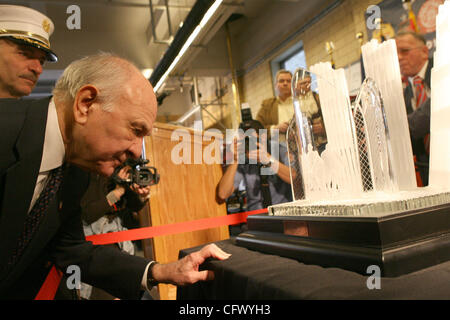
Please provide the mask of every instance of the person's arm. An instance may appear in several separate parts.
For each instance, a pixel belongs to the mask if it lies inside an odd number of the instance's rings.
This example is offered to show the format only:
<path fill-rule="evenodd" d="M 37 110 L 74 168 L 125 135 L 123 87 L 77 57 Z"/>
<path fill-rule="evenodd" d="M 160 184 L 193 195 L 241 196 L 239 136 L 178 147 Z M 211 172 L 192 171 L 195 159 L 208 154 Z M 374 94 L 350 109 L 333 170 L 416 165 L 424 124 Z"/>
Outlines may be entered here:
<path fill-rule="evenodd" d="M 220 200 L 224 201 L 229 197 L 231 196 L 235 189 L 234 182 L 235 177 L 238 167 L 238 163 L 233 163 L 226 167 L 225 171 L 218 185 L 217 194 Z"/>
<path fill-rule="evenodd" d="M 272 156 L 267 150 L 265 142 L 261 143 L 257 142 L 258 149 L 250 151 L 248 155 L 249 159 L 254 160 L 260 163 L 267 165 L 285 182 L 289 184 L 291 183 L 289 167 L 287 166 L 281 161 Z M 261 139 L 262 141 L 266 141 L 264 135 Z"/>
<path fill-rule="evenodd" d="M 290 167 L 289 165 L 290 161 L 289 160 L 289 156 L 287 146 L 285 147 L 281 145 L 279 145 L 279 153 L 280 151 L 279 160 L 279 164 L 280 162 L 278 173 L 277 173 L 281 179 L 285 182 L 289 184 L 291 184 L 291 176 L 292 174 L 292 179 L 296 179 L 297 172 Z M 291 159 L 294 159 L 292 158 L 292 153 L 291 155 Z"/>
<path fill-rule="evenodd" d="M 139 299 L 142 289 L 146 289 L 147 271 L 151 261 L 142 257 L 128 254 L 110 246 L 94 245 L 90 241 L 86 241 L 81 221 L 81 208 L 78 203 L 88 186 L 88 177 L 86 173 L 73 165 L 67 169 L 64 187 L 61 191 L 61 197 L 63 205 L 60 213 L 61 225 L 49 248 L 50 259 L 64 273 L 69 266 L 76 266 L 80 268 L 81 281 L 104 290 L 114 296 L 122 299 L 133 300 Z M 199 251 L 191 254 L 175 262 L 164 264 L 157 264 L 153 266 L 151 276 L 157 281 L 163 283 L 171 283 L 181 285 L 193 283 L 198 281 L 212 279 L 215 275 L 210 271 L 198 271 L 199 266 L 209 257 L 221 260 L 227 259 L 230 255 L 224 252 L 215 245 L 208 245 Z"/>
<path fill-rule="evenodd" d="M 199 281 L 214 280 L 214 272 L 210 270 L 199 271 L 199 267 L 207 258 L 214 258 L 220 260 L 228 259 L 231 255 L 223 251 L 216 244 L 208 244 L 198 251 L 192 253 L 175 262 L 164 264 L 160 264 L 158 263 L 152 266 L 151 274 L 145 274 L 146 278 L 150 277 L 158 283 L 164 283 L 177 285 L 181 286 L 186 285 L 193 284 Z"/>
<path fill-rule="evenodd" d="M 238 150 L 242 147 L 242 143 L 237 141 L 239 140 L 234 137 L 232 145 L 233 159 L 233 163 L 229 164 L 225 169 L 225 171 L 218 185 L 217 190 L 217 195 L 220 200 L 224 201 L 230 196 L 231 196 L 235 189 L 236 189 L 235 185 L 236 185 L 235 181 L 238 168 L 239 158 L 239 154 Z"/>
<path fill-rule="evenodd" d="M 122 206 L 127 208 L 132 211 L 138 211 L 142 209 L 145 203 L 148 199 L 150 195 L 150 186 L 140 186 L 136 184 L 133 184 L 127 187 L 119 185 L 116 185 L 115 189 L 107 195 L 107 199 L 111 206 L 116 202 L 123 198 L 125 200 Z M 126 180 L 129 178 L 129 167 L 125 167 L 120 170 L 118 174 L 119 178 Z"/>
<path fill-rule="evenodd" d="M 142 187 L 135 184 L 129 188 L 125 191 L 124 198 L 126 201 L 126 207 L 131 210 L 136 212 L 140 210 L 144 207 L 145 203 L 149 198 L 150 194 L 150 186 Z"/>
<path fill-rule="evenodd" d="M 270 130 L 269 132 L 271 137 L 275 136 L 276 135 L 275 130 L 279 131 L 277 132 L 285 135 L 289 126 L 289 122 L 282 122 L 277 125 L 274 125 L 270 126 Z"/>
<path fill-rule="evenodd" d="M 85 223 L 90 224 L 96 221 L 106 214 L 113 212 L 114 210 L 112 207 L 111 199 L 117 199 L 118 202 L 121 197 L 120 191 L 117 190 L 111 191 L 112 193 L 109 198 L 105 196 L 105 189 L 106 191 L 105 181 L 103 177 L 98 177 L 92 174 L 91 175 L 90 183 L 86 192 L 80 202 L 81 207 L 82 211 L 81 217 Z"/>
<path fill-rule="evenodd" d="M 261 106 L 257 113 L 255 120 L 259 121 L 264 127 L 264 128 L 268 130 L 268 134 L 270 132 L 271 128 L 277 126 L 277 125 L 273 120 L 271 116 L 274 102 L 274 100 L 269 99 L 263 101 Z"/>
<path fill-rule="evenodd" d="M 122 197 L 125 193 L 126 192 L 125 187 L 118 185 L 116 185 L 115 189 L 114 189 L 107 193 L 106 197 L 107 203 L 110 205 L 108 206 L 113 206 L 118 202 L 120 201 Z"/>
<path fill-rule="evenodd" d="M 274 170 L 277 175 L 285 182 L 289 184 L 291 183 L 290 171 L 288 166 L 285 165 L 281 162 L 275 159 L 274 158 L 274 162 L 271 164 L 271 168 L 275 168 L 278 170 Z"/>
<path fill-rule="evenodd" d="M 268 152 L 264 152 L 266 153 L 260 158 L 260 162 L 271 168 L 275 174 L 277 174 L 280 178 L 280 179 L 289 184 L 291 183 L 290 172 L 289 167 L 284 164 L 280 161 L 271 156 Z M 265 169 L 266 170 L 269 168 Z"/>

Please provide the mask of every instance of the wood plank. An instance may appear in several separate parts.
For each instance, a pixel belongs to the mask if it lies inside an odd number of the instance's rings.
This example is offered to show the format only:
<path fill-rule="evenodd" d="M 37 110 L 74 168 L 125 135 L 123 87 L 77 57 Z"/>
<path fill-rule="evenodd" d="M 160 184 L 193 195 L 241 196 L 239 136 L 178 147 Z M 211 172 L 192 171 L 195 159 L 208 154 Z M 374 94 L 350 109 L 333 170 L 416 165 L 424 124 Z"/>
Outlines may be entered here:
<path fill-rule="evenodd" d="M 151 187 L 151 195 L 149 203 L 149 220 L 152 226 L 164 225 L 226 215 L 226 203 L 218 204 L 216 196 L 216 188 L 222 176 L 222 170 L 220 162 L 220 155 L 210 151 L 213 147 L 212 143 L 222 143 L 221 136 L 205 132 L 201 132 L 186 128 L 160 123 L 155 123 L 151 136 L 145 139 L 146 155 L 150 161 L 149 165 L 156 167 L 161 177 L 158 185 Z M 153 250 L 154 258 L 161 263 L 171 262 L 178 259 L 179 250 L 229 238 L 229 232 L 227 226 L 217 228 L 157 237 L 153 238 Z M 176 163 L 172 158 L 172 152 L 176 147 L 190 150 L 190 159 L 192 164 L 186 163 Z M 159 285 L 159 293 L 162 300 L 175 299 L 176 295 L 176 287 L 167 285 Z M 202 161 L 201 157 L 194 155 L 194 151 L 211 154 L 216 162 L 209 164 Z M 202 163 L 193 164 L 195 160 Z M 173 154 L 183 155 L 182 152 Z"/>

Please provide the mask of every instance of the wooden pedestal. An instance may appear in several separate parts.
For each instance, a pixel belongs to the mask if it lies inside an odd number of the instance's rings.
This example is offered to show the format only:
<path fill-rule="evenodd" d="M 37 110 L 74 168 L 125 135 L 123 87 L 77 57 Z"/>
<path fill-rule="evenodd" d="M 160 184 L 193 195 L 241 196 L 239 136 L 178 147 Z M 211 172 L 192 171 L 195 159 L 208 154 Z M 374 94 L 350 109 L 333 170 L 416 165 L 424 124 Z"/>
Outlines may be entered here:
<path fill-rule="evenodd" d="M 248 217 L 248 231 L 239 235 L 236 239 L 236 244 L 251 249 L 296 259 L 307 264 L 315 264 L 327 267 L 337 267 L 365 274 L 369 266 L 375 265 L 379 267 L 383 277 L 394 277 L 432 266 L 450 260 L 450 203 L 430 208 L 393 214 L 382 217 L 316 216 L 279 216 L 257 215 Z"/>

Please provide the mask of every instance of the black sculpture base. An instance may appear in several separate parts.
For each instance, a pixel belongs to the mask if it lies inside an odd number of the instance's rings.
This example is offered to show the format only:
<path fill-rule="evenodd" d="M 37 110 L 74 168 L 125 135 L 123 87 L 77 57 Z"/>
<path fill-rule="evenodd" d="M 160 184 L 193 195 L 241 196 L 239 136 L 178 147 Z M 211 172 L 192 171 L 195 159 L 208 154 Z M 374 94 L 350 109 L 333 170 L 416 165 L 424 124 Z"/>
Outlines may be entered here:
<path fill-rule="evenodd" d="M 248 231 L 240 234 L 236 238 L 236 245 L 263 252 L 296 259 L 304 263 L 320 265 L 326 267 L 338 267 L 367 275 L 367 268 L 372 265 L 379 266 L 383 277 L 394 277 L 415 271 L 450 260 L 450 204 L 425 209 L 394 214 L 382 217 L 299 216 L 294 217 L 261 215 L 248 216 Z"/>

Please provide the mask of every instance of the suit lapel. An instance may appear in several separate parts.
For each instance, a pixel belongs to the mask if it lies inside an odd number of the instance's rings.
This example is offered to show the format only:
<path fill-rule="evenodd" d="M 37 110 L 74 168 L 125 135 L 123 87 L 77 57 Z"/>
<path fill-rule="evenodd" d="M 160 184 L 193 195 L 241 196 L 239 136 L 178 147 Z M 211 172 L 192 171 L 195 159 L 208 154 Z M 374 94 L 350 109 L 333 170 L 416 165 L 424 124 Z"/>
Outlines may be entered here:
<path fill-rule="evenodd" d="M 22 130 L 16 144 L 17 162 L 6 171 L 5 178 L 2 213 L 0 223 L 0 267 L 3 275 L 5 275 L 6 264 L 16 246 L 17 240 L 23 230 L 25 220 L 33 194 L 41 162 L 49 99 L 45 99 L 38 102 L 31 102 L 27 109 Z"/>
<path fill-rule="evenodd" d="M 413 110 L 412 106 L 411 101 L 413 97 L 413 93 L 411 83 L 410 84 L 408 80 L 408 85 L 405 89 L 404 93 L 404 97 L 407 114 L 409 114 L 414 111 Z"/>
<path fill-rule="evenodd" d="M 279 104 L 276 98 L 275 97 L 272 103 L 272 109 L 271 107 L 272 112 L 272 118 L 274 122 L 274 124 L 278 124 L 279 120 Z"/>

